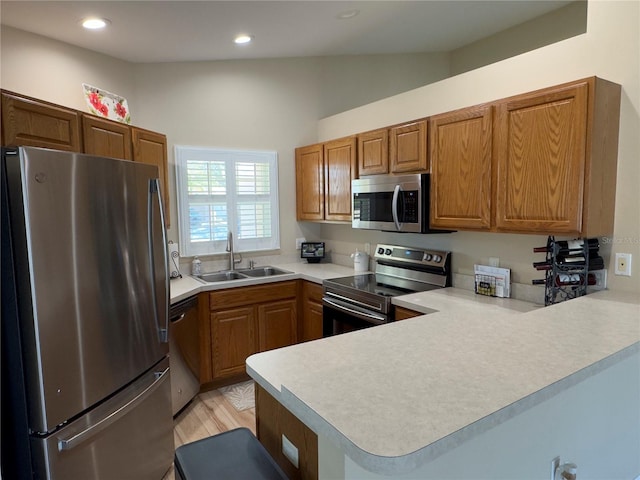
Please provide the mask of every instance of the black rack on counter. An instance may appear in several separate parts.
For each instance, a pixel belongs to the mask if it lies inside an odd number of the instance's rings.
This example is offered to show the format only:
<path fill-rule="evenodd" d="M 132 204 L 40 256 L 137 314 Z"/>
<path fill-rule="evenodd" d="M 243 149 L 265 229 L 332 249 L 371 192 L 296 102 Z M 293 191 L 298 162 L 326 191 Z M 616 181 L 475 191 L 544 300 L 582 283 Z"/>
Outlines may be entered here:
<path fill-rule="evenodd" d="M 595 285 L 596 281 L 595 275 L 588 272 L 604 268 L 604 261 L 599 255 L 599 242 L 597 238 L 586 238 L 567 241 L 556 241 L 553 236 L 549 236 L 546 247 L 534 248 L 534 252 L 546 253 L 546 260 L 532 263 L 535 269 L 545 271 L 545 279 L 533 280 L 532 284 L 545 285 L 545 305 L 550 305 L 581 296 L 587 295 L 587 285 Z"/>

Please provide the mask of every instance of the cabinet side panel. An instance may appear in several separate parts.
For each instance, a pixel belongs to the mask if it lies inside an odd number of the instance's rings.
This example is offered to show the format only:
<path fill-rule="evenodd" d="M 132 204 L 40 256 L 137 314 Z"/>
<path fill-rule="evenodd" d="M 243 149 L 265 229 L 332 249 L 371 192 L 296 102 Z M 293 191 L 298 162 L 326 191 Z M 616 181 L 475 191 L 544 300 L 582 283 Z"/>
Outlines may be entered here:
<path fill-rule="evenodd" d="M 612 235 L 614 230 L 615 202 L 621 96 L 621 86 L 605 80 L 594 78 L 590 84 L 589 125 L 587 140 L 587 166 L 585 182 L 585 196 L 587 200 L 583 214 L 583 237 L 596 237 Z"/>

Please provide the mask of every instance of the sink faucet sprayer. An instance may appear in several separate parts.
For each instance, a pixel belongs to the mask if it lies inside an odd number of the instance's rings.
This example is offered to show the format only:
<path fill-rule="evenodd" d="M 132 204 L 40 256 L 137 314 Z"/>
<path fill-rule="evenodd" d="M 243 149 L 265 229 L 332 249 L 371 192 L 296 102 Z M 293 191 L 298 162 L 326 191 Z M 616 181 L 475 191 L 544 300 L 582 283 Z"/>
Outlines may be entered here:
<path fill-rule="evenodd" d="M 233 236 L 231 230 L 228 232 L 226 252 L 229 252 L 229 270 L 232 271 L 235 269 L 235 265 L 240 263 L 242 260 L 241 254 L 239 254 L 240 258 L 236 261 L 234 255 L 233 240 Z"/>

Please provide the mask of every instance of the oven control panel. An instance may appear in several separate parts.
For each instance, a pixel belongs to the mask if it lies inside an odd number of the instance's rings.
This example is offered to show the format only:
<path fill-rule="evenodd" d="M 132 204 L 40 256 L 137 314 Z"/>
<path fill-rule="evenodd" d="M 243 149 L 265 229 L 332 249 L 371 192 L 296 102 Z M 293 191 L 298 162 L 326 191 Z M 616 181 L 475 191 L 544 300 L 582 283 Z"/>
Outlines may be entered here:
<path fill-rule="evenodd" d="M 432 266 L 444 268 L 447 262 L 450 252 L 433 250 L 429 250 L 413 247 L 406 247 L 382 244 L 378 244 L 376 248 L 375 255 L 376 260 L 389 261 L 428 266 Z"/>

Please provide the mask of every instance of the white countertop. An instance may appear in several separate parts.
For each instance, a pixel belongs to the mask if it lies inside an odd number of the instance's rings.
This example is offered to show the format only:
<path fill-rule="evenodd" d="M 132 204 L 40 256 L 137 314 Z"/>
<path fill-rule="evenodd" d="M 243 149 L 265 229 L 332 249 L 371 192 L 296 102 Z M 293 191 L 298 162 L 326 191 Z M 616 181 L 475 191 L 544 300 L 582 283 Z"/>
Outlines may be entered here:
<path fill-rule="evenodd" d="M 271 265 L 290 272 L 290 274 L 237 280 L 205 284 L 189 275 L 184 275 L 180 278 L 170 279 L 170 303 L 175 303 L 203 291 L 207 291 L 248 286 L 253 285 L 297 279 L 301 279 L 321 284 L 324 279 L 353 275 L 354 269 L 334 264 L 326 263 L 311 264 L 304 262 L 295 262 L 297 263 L 277 264 Z M 261 265 L 257 265 L 256 268 L 261 268 Z"/>
<path fill-rule="evenodd" d="M 420 311 L 439 310 L 435 313 L 377 327 L 253 355 L 247 359 L 247 371 L 253 378 L 314 431 L 325 436 L 341 447 L 350 458 L 369 470 L 389 474 L 407 472 L 570 387 L 580 381 L 637 352 L 640 348 L 640 301 L 636 295 L 604 291 L 544 308 L 513 300 L 484 297 L 456 289 L 446 289 L 394 298 L 395 304 Z"/>

